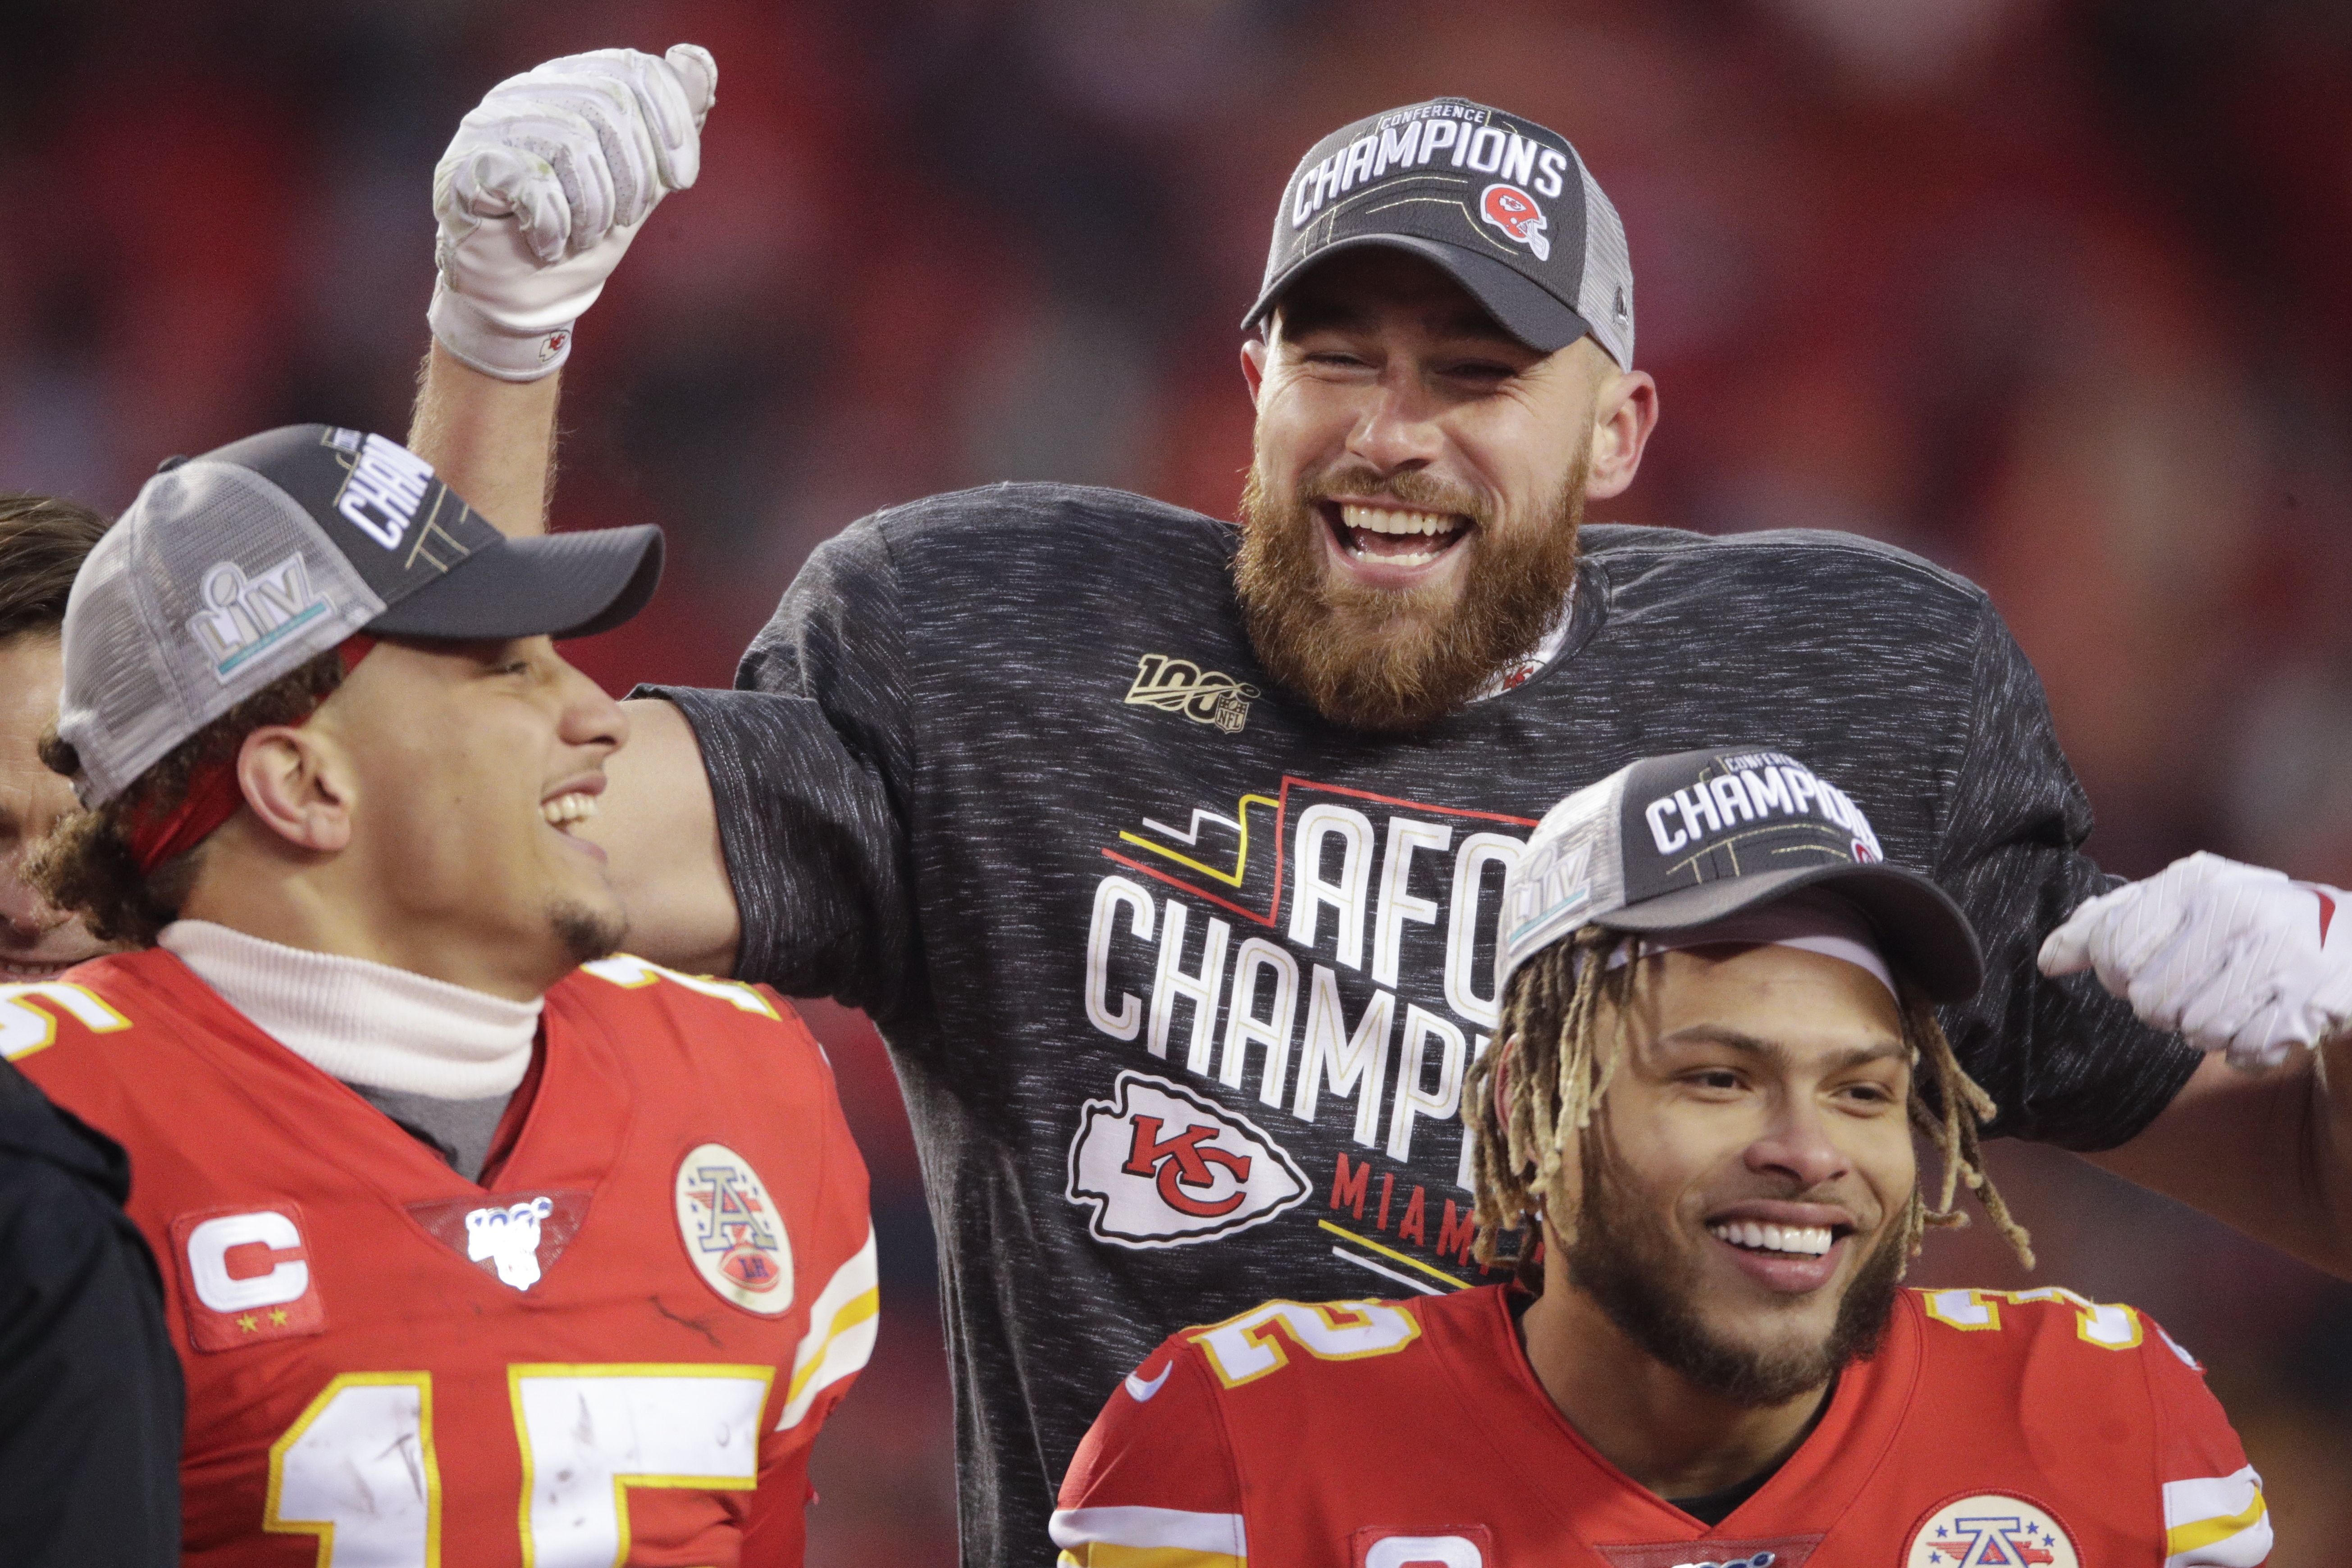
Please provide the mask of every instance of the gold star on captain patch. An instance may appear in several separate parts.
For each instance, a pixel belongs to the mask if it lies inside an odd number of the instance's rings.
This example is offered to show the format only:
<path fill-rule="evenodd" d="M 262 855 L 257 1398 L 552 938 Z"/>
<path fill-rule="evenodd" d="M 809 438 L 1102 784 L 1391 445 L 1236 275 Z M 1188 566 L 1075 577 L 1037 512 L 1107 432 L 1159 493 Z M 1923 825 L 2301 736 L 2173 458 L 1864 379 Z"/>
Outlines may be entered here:
<path fill-rule="evenodd" d="M 269 1316 L 272 1326 L 286 1326 L 289 1322 L 289 1313 L 283 1308 L 271 1309 Z"/>
<path fill-rule="evenodd" d="M 240 1330 L 246 1333 L 257 1332 L 258 1325 L 256 1318 L 253 1314 L 247 1313 L 239 1316 L 235 1320 Z"/>

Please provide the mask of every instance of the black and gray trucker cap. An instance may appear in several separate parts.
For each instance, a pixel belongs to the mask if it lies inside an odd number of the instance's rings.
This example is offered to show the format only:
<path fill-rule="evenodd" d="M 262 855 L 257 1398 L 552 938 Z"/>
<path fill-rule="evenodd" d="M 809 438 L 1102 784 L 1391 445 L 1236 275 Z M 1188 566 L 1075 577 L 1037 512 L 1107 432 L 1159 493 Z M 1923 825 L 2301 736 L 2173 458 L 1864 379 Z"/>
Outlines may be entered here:
<path fill-rule="evenodd" d="M 1983 978 L 1980 948 L 1969 919 L 1936 883 L 1921 873 L 1885 862 L 1877 837 L 1861 809 L 1843 790 L 1785 753 L 1768 749 L 1703 749 L 1641 760 L 1563 800 L 1543 817 L 1506 882 L 1496 960 L 1500 985 L 1530 956 L 1586 925 L 1650 935 L 1682 934 L 1811 888 L 1835 894 L 1866 918 L 1887 965 L 1937 1002 L 1956 1002 L 1974 995 Z"/>
<path fill-rule="evenodd" d="M 1620 216 L 1571 145 L 1548 129 L 1463 99 L 1444 98 L 1377 114 L 1337 131 L 1309 150 L 1291 177 L 1276 217 L 1261 293 L 1242 323 L 1244 331 L 1255 326 L 1304 269 L 1337 251 L 1376 246 L 1405 249 L 1431 260 L 1475 297 L 1510 333 L 1532 348 L 1549 353 L 1590 334 L 1622 369 L 1632 369 L 1634 334 L 1633 276 Z"/>
<path fill-rule="evenodd" d="M 414 453 L 382 436 L 318 423 L 283 427 L 163 465 L 95 548 L 79 574 L 67 609 L 58 733 L 80 757 L 76 789 L 85 806 L 103 805 L 184 740 L 243 700 L 356 632 L 436 640 L 584 635 L 620 624 L 645 604 L 657 584 L 663 554 L 660 530 L 650 525 L 510 539 L 474 512 Z"/>

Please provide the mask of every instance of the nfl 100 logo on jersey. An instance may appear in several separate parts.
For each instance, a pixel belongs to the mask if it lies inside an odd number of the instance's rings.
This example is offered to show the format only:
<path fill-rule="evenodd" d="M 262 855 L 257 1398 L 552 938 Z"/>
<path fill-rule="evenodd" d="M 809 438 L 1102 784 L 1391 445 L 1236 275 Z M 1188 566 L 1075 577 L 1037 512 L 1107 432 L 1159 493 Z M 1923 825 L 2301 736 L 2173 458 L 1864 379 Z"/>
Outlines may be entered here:
<path fill-rule="evenodd" d="M 528 1293 L 554 1267 L 585 1223 L 591 1196 L 582 1190 L 503 1193 L 488 1204 L 467 1199 L 424 1201 L 406 1205 L 409 1213 L 428 1233 L 513 1290 Z"/>
<path fill-rule="evenodd" d="M 767 1316 L 787 1312 L 793 1301 L 793 1261 L 789 1242 L 763 1184 L 746 1159 L 723 1145 L 706 1143 L 689 1151 L 680 1164 L 676 1180 L 676 1209 L 681 1236 L 696 1272 L 723 1299 L 753 1313 Z"/>

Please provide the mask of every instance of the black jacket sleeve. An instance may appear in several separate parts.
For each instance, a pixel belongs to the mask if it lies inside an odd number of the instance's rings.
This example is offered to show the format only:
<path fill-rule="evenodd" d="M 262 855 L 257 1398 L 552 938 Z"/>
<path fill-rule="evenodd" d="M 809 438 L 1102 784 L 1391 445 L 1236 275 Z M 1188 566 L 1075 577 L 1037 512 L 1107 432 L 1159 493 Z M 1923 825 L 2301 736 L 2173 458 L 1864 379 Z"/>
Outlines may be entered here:
<path fill-rule="evenodd" d="M 180 1367 L 167 1334 L 158 1269 L 142 1236 L 121 1207 L 127 1191 L 127 1163 L 119 1146 L 48 1103 L 15 1069 L 0 1062 L 0 1538 L 7 1562 L 27 1564 L 166 1565 L 178 1563 L 180 1519 L 178 1473 L 184 1403 Z"/>
<path fill-rule="evenodd" d="M 748 650 L 731 693 L 646 686 L 634 695 L 663 697 L 677 706 L 696 732 L 712 788 L 726 861 L 742 923 L 735 974 L 796 996 L 828 995 L 887 1020 L 924 1006 L 905 826 L 913 759 L 897 577 L 877 518 L 868 518 L 821 547 L 788 589 L 775 615 Z"/>
<path fill-rule="evenodd" d="M 1989 601 L 1982 612 L 1974 659 L 1975 713 L 1957 771 L 1936 874 L 1964 907 L 1985 946 L 1987 981 L 1973 1002 L 1944 1010 L 1942 1020 L 1961 1062 L 2000 1105 L 1993 1132 L 2089 1152 L 2113 1147 L 2136 1135 L 2170 1102 L 2200 1061 L 2200 1053 L 2177 1036 L 2152 1030 L 2088 973 L 2053 980 L 2042 976 L 2035 962 L 2041 942 L 2080 902 L 2117 883 L 2081 852 L 2092 828 L 2091 806 L 2058 745 L 2039 677 Z"/>

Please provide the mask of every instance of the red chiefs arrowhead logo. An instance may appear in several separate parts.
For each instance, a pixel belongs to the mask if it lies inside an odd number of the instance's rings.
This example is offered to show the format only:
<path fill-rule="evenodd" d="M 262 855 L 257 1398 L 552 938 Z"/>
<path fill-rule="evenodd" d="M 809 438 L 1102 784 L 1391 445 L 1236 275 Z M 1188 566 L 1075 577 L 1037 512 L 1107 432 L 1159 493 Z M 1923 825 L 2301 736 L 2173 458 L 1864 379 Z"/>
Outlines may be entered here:
<path fill-rule="evenodd" d="M 1488 185 L 1481 194 L 1480 210 L 1483 219 L 1515 241 L 1528 246 L 1539 261 L 1549 258 L 1550 245 L 1546 232 L 1549 222 L 1528 193 L 1516 185 L 1498 183 Z"/>
<path fill-rule="evenodd" d="M 1173 1082 L 1130 1071 L 1119 1073 L 1111 1100 L 1087 1101 L 1070 1150 L 1067 1197 L 1072 1203 L 1093 1208 L 1089 1229 L 1097 1239 L 1131 1248 L 1168 1247 L 1211 1239 L 1262 1222 L 1301 1202 L 1308 1192 L 1305 1176 L 1290 1156 L 1255 1124 Z"/>

